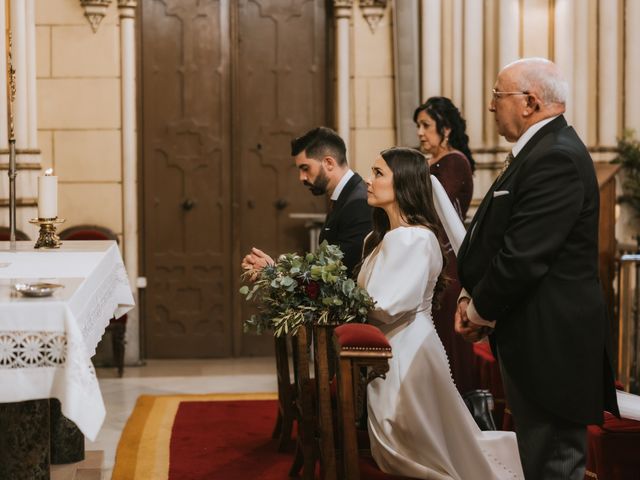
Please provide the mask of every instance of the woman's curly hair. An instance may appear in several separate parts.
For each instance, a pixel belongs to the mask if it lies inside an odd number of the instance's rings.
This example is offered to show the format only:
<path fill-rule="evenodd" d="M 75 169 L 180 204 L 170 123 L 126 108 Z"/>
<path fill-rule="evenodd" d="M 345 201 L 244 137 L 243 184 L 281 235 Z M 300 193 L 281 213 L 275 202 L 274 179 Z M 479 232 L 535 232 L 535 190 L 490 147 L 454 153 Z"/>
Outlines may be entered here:
<path fill-rule="evenodd" d="M 438 97 L 434 96 L 429 98 L 426 102 L 417 107 L 412 118 L 416 124 L 420 112 L 424 111 L 436 122 L 436 129 L 441 137 L 445 138 L 445 128 L 449 128 L 450 132 L 448 139 L 449 145 L 463 153 L 469 161 L 471 166 L 472 171 L 475 171 L 475 162 L 469 148 L 469 139 L 466 133 L 466 122 L 458 109 L 448 97 Z"/>

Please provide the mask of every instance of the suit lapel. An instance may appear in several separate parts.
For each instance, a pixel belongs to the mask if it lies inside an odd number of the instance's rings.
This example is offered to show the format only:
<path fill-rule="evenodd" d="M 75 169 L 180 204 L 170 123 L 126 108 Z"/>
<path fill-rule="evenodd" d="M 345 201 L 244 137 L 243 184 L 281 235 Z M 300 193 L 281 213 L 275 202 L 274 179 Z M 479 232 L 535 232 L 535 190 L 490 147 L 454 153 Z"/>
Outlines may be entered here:
<path fill-rule="evenodd" d="M 348 181 L 345 185 L 340 194 L 333 207 L 330 217 L 337 215 L 338 213 L 344 206 L 351 193 L 362 180 L 362 179 L 356 172 Z"/>
<path fill-rule="evenodd" d="M 337 200 L 334 208 L 341 208 L 350 194 L 355 188 L 362 180 L 359 174 L 354 172 L 352 176 L 348 181 L 341 192 Z"/>
<path fill-rule="evenodd" d="M 356 173 L 348 180 L 348 181 L 343 188 L 338 198 L 335 202 L 332 209 L 327 216 L 322 230 L 320 236 L 320 242 L 326 238 L 326 233 L 330 231 L 331 225 L 342 209 L 345 205 L 346 201 L 355 188 L 362 182 L 362 178 Z"/>
<path fill-rule="evenodd" d="M 480 205 L 469 227 L 469 233 L 466 237 L 461 249 L 463 256 L 468 247 L 472 242 L 479 227 L 487 211 L 493 197 L 493 193 L 505 183 L 508 179 L 512 177 L 544 136 L 551 132 L 558 130 L 567 126 L 567 122 L 562 114 L 559 117 L 550 122 L 539 130 L 526 144 L 514 159 L 509 167 L 500 178 L 493 183 Z"/>

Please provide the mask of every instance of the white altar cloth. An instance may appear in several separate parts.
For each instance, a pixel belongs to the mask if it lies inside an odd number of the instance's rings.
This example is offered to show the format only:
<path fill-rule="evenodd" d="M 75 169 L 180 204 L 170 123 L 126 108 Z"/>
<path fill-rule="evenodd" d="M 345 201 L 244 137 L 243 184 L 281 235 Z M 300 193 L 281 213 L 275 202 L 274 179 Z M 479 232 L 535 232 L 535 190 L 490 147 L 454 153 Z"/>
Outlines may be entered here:
<path fill-rule="evenodd" d="M 9 251 L 9 242 L 0 242 L 0 403 L 52 398 L 60 399 L 62 413 L 74 422 L 87 438 L 94 440 L 105 418 L 105 408 L 94 369 L 90 359 L 111 318 L 121 316 L 135 305 L 118 246 L 114 241 L 65 241 L 59 250 L 34 250 L 32 241 L 18 242 L 16 251 Z M 65 285 L 50 297 L 40 298 L 17 297 L 11 286 L 22 281 L 44 281 Z"/>

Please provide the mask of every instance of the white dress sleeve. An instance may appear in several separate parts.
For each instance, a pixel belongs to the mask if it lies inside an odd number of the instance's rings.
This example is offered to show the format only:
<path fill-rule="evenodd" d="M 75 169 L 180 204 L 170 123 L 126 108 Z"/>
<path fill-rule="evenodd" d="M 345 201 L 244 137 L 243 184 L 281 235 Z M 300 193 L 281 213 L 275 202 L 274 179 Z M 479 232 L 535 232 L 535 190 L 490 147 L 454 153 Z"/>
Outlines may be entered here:
<path fill-rule="evenodd" d="M 423 227 L 399 227 L 387 233 L 382 241 L 378 252 L 367 258 L 363 266 L 364 287 L 376 303 L 375 308 L 368 316 L 375 323 L 391 324 L 401 319 L 405 314 L 414 313 L 423 305 L 425 298 L 431 296 L 427 289 L 430 279 L 436 280 L 442 268 L 443 261 L 439 243 L 434 233 Z"/>

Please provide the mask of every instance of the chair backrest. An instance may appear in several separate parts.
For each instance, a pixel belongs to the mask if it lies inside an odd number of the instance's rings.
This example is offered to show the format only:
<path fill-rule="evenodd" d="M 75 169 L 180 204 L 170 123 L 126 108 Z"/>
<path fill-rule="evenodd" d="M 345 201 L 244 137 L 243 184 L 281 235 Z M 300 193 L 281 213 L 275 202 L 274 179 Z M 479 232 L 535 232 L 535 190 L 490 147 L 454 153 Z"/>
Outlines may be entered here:
<path fill-rule="evenodd" d="M 9 241 L 10 239 L 10 231 L 9 227 L 4 226 L 0 226 L 0 241 Z M 28 235 L 20 230 L 16 229 L 16 240 L 31 240 Z"/>
<path fill-rule="evenodd" d="M 59 233 L 60 240 L 113 240 L 117 241 L 118 239 L 116 234 L 108 228 L 94 225 L 80 225 L 68 228 Z"/>

